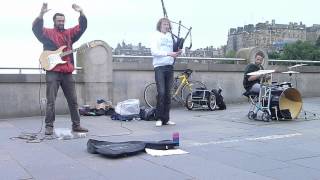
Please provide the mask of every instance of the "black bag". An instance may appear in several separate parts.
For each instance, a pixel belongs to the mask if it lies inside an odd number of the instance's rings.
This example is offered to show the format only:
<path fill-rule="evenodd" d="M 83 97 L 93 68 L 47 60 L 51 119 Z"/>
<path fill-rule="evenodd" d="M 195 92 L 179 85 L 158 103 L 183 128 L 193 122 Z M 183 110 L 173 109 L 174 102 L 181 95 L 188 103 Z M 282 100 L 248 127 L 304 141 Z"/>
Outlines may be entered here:
<path fill-rule="evenodd" d="M 105 111 L 105 115 L 111 115 L 115 113 L 116 113 L 114 108 L 110 107 L 111 108 L 107 108 Z"/>
<path fill-rule="evenodd" d="M 94 112 L 95 110 L 95 115 L 98 116 L 106 115 L 105 114 L 105 110 L 101 108 L 102 109 L 95 109 Z"/>
<path fill-rule="evenodd" d="M 112 114 L 110 118 L 113 120 L 128 121 L 130 121 L 137 118 L 138 119 L 140 118 L 140 114 L 126 115 L 121 115 L 115 112 L 116 113 Z"/>
<path fill-rule="evenodd" d="M 95 109 L 93 109 L 89 107 L 80 107 L 79 110 L 79 114 L 83 116 L 96 116 Z"/>
<path fill-rule="evenodd" d="M 142 120 L 151 121 L 155 121 L 156 119 L 156 108 L 144 108 L 144 107 L 140 109 L 140 116 Z"/>
<path fill-rule="evenodd" d="M 173 47 L 173 52 L 178 52 L 179 49 L 183 49 L 184 39 L 182 38 L 177 38 L 177 40 L 178 41 L 174 42 Z"/>
<path fill-rule="evenodd" d="M 216 99 L 217 106 L 219 107 L 219 110 L 224 110 L 226 109 L 226 105 L 224 101 L 224 99 L 221 93 L 222 90 L 212 89 L 212 90 L 211 92 L 215 95 Z"/>
<path fill-rule="evenodd" d="M 100 154 L 107 157 L 111 158 L 115 158 L 133 155 L 140 153 L 145 151 L 144 150 L 146 145 L 144 142 L 140 141 L 117 142 L 100 141 L 92 139 L 89 139 L 87 143 L 87 150 L 89 153 L 96 154 Z"/>
<path fill-rule="evenodd" d="M 179 145 L 178 142 L 174 142 L 171 140 L 164 140 L 160 141 L 147 141 L 146 144 L 145 148 L 160 150 L 164 150 L 173 149 L 174 147 Z"/>
<path fill-rule="evenodd" d="M 129 156 L 133 155 L 138 154 L 145 151 L 145 148 L 155 149 L 162 150 L 172 149 L 176 146 L 178 146 L 178 143 L 171 141 L 173 140 L 153 141 L 134 141 L 120 142 L 116 142 L 100 141 L 92 139 L 89 139 L 87 143 L 87 151 L 92 154 L 100 154 L 106 157 L 111 158 L 116 158 Z"/>

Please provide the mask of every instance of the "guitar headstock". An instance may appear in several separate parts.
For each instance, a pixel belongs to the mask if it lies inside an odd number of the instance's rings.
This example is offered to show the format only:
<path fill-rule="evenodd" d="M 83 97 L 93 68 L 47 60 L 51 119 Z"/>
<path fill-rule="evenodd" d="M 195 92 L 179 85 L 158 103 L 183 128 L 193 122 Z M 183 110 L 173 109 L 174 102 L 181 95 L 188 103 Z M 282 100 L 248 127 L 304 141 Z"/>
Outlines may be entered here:
<path fill-rule="evenodd" d="M 87 50 L 85 49 L 92 48 L 93 48 L 100 45 L 103 45 L 103 42 L 98 40 L 94 40 L 96 41 L 93 41 L 86 43 L 80 47 L 76 49 L 79 53 L 85 53 L 83 52 Z"/>
<path fill-rule="evenodd" d="M 88 48 L 92 48 L 103 44 L 102 41 L 95 41 L 97 40 L 93 41 L 86 43 L 86 44 Z"/>

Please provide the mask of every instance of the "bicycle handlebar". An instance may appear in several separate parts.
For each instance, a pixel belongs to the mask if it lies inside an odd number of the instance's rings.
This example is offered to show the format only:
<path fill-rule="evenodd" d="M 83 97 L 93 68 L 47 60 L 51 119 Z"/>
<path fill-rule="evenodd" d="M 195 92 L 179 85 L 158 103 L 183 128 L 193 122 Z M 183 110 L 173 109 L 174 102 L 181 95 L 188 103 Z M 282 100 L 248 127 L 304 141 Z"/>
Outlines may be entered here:
<path fill-rule="evenodd" d="M 188 69 L 184 70 L 185 71 L 181 74 L 186 74 L 187 77 L 191 77 L 189 76 L 191 75 L 193 71 L 191 69 Z"/>
<path fill-rule="evenodd" d="M 175 77 L 175 79 L 179 79 L 179 77 L 185 75 L 187 79 L 189 78 L 193 71 L 194 70 L 188 69 L 184 70 L 182 73 L 181 72 L 179 76 Z"/>

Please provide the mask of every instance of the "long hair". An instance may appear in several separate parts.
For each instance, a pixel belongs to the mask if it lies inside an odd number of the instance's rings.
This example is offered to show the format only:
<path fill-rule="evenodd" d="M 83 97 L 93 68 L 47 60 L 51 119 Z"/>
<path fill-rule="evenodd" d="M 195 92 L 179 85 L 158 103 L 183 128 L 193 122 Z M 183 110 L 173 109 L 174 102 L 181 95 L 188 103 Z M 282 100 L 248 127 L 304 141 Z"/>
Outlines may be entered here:
<path fill-rule="evenodd" d="M 167 18 L 161 18 L 157 23 L 156 30 L 157 28 L 157 31 L 161 32 L 161 25 L 163 21 L 165 21 L 169 22 L 169 25 L 170 31 L 172 27 L 171 26 L 170 20 Z"/>

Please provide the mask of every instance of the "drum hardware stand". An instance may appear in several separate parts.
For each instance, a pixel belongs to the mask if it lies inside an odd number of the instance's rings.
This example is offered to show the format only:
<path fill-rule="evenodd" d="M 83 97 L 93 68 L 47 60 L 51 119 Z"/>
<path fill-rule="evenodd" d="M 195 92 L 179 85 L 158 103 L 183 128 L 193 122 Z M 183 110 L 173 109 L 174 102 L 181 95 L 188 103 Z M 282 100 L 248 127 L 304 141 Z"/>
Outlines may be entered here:
<path fill-rule="evenodd" d="M 298 88 L 297 79 L 297 74 L 300 72 L 297 71 L 300 67 L 305 66 L 308 64 L 304 64 L 300 63 L 302 64 L 298 64 L 288 67 L 288 69 L 293 73 L 289 73 L 290 78 L 290 82 L 293 82 L 291 81 L 292 79 L 292 74 L 295 74 L 295 84 L 296 86 L 294 87 Z M 295 69 L 296 69 L 296 71 L 291 71 Z"/>
<path fill-rule="evenodd" d="M 289 82 L 292 82 L 293 85 L 293 76 L 292 75 L 294 74 L 290 73 L 289 74 Z M 298 88 L 297 81 L 297 73 L 295 73 L 295 78 L 294 76 L 295 82 L 295 88 Z"/>
<path fill-rule="evenodd" d="M 272 120 L 271 113 L 270 109 L 269 109 L 271 101 L 271 87 L 265 77 L 260 79 L 260 90 L 257 102 L 253 104 L 253 106 L 250 110 L 248 114 L 249 119 L 254 119 L 256 118 L 259 111 L 261 111 L 262 112 L 261 119 L 268 122 Z M 270 79 L 272 83 L 272 75 L 270 72 Z"/>
<path fill-rule="evenodd" d="M 295 89 L 291 87 L 291 83 L 288 82 L 274 86 L 270 81 L 272 81 L 272 73 L 275 71 L 265 70 L 260 70 L 258 71 L 247 74 L 250 75 L 263 75 L 264 77 L 260 79 L 260 88 L 259 95 L 253 99 L 250 95 L 249 97 L 251 101 L 251 106 L 249 110 L 248 117 L 250 119 L 256 119 L 260 111 L 262 113 L 261 120 L 269 122 L 273 119 L 279 120 L 282 119 L 295 119 L 300 114 L 302 104 L 301 97 L 300 93 Z M 269 83 L 265 77 L 265 75 L 270 75 L 270 79 Z M 293 105 L 295 108 L 289 108 Z M 273 102 L 277 103 L 275 106 Z M 299 112 L 295 109 L 297 108 Z M 284 72 L 289 73 L 290 72 Z M 274 114 L 273 112 L 274 109 Z"/>
<path fill-rule="evenodd" d="M 278 120 L 279 122 L 278 112 L 277 114 L 278 110 L 277 106 L 273 106 L 272 109 L 274 109 L 277 122 Z"/>
<path fill-rule="evenodd" d="M 303 112 L 304 116 L 304 119 L 307 120 L 319 120 L 318 115 L 319 117 L 319 114 L 309 111 L 303 110 L 304 114 Z M 311 118 L 310 115 L 308 117 L 308 113 L 312 114 L 311 115 Z"/>

